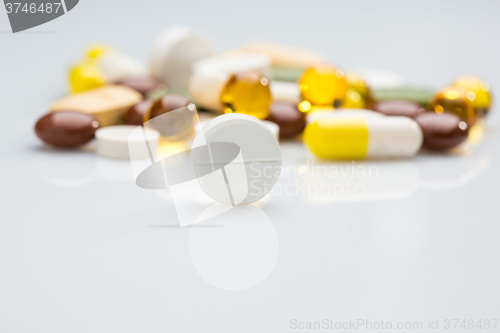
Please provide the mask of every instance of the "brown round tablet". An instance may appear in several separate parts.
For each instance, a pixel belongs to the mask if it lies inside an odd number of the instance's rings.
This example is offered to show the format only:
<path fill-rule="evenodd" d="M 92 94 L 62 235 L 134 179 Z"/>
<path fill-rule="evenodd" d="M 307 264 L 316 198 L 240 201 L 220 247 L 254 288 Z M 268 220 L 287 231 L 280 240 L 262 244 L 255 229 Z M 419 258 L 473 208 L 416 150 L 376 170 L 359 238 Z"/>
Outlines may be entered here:
<path fill-rule="evenodd" d="M 146 121 L 168 112 L 179 108 L 186 107 L 190 102 L 188 99 L 182 96 L 173 94 L 168 94 L 170 95 L 166 95 L 160 99 L 156 100 L 150 109 L 145 118 Z"/>
<path fill-rule="evenodd" d="M 380 101 L 374 104 L 373 109 L 374 110 L 388 116 L 404 116 L 412 118 L 425 111 L 420 105 L 414 102 L 406 100 L 386 100 Z"/>
<path fill-rule="evenodd" d="M 140 93 L 145 97 L 152 91 L 161 90 L 166 90 L 166 85 L 162 82 L 156 79 L 148 77 L 144 77 L 142 78 L 131 78 L 122 80 L 114 83 L 116 84 L 126 86 L 130 88 L 135 90 Z"/>
<path fill-rule="evenodd" d="M 98 120 L 94 116 L 80 112 L 70 111 L 59 111 L 50 113 L 40 118 L 35 125 L 35 133 L 40 139 L 46 143 L 57 147 L 70 148 L 80 146 L 87 143 L 93 139 L 96 130 L 100 127 Z"/>
<path fill-rule="evenodd" d="M 271 121 L 275 123 L 279 126 L 280 130 L 280 139 L 285 139 L 294 137 L 303 132 L 306 125 L 306 117 L 304 113 L 299 110 L 296 104 L 287 102 L 275 102 L 270 106 L 269 115 L 267 120 Z"/>
<path fill-rule="evenodd" d="M 467 123 L 454 114 L 446 113 L 439 114 L 434 112 L 424 112 L 424 113 L 417 115 L 414 119 L 421 127 L 423 134 L 423 147 L 438 150 L 444 150 L 453 148 L 464 142 L 468 138 L 469 127 Z"/>
<path fill-rule="evenodd" d="M 144 100 L 134 105 L 128 109 L 124 116 L 124 123 L 128 125 L 143 125 L 146 115 L 149 111 L 154 102 L 153 100 Z"/>

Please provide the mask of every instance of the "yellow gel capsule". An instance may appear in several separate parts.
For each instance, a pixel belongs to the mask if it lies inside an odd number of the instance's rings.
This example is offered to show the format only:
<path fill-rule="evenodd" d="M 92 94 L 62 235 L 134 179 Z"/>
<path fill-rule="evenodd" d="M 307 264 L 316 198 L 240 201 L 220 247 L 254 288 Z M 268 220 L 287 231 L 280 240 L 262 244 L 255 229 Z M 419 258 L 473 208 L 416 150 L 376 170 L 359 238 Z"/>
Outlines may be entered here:
<path fill-rule="evenodd" d="M 272 97 L 269 83 L 269 79 L 260 72 L 261 71 L 253 70 L 235 74 L 230 77 L 222 90 L 221 96 L 221 100 L 223 107 L 225 113 L 240 113 L 250 115 L 260 119 L 264 119 L 268 117 L 269 113 L 269 108 L 272 102 Z"/>
<path fill-rule="evenodd" d="M 103 74 L 100 70 L 94 63 L 90 62 L 84 62 L 73 66 L 70 70 L 69 77 L 69 81 L 70 89 L 72 93 L 77 93 L 82 92 L 96 88 L 100 87 L 106 84 L 106 81 Z"/>
<path fill-rule="evenodd" d="M 305 71 L 299 81 L 302 100 L 308 105 L 319 106 L 333 106 L 344 98 L 348 88 L 347 81 L 343 72 L 335 67 L 327 65 L 320 65 L 322 66 L 310 67 Z"/>
<path fill-rule="evenodd" d="M 348 85 L 348 89 L 344 98 L 342 101 L 342 108 L 351 108 L 370 109 L 373 105 L 373 99 L 372 95 L 371 90 L 361 77 L 353 74 L 347 74 L 346 78 Z"/>
<path fill-rule="evenodd" d="M 453 81 L 452 86 L 455 87 L 459 87 L 465 90 L 468 98 L 472 101 L 472 105 L 474 109 L 475 113 L 478 118 L 482 118 L 487 115 L 491 107 L 491 99 L 492 101 L 489 83 L 477 77 L 473 76 L 463 76 L 458 78 Z"/>
<path fill-rule="evenodd" d="M 459 87 L 448 87 L 439 91 L 435 94 L 431 103 L 431 109 L 438 113 L 448 112 L 456 115 L 470 125 L 473 125 L 476 121 L 476 115 L 473 106 L 471 96 L 467 94 L 467 91 Z"/>
<path fill-rule="evenodd" d="M 112 49 L 106 45 L 100 44 L 96 44 L 87 49 L 84 54 L 85 60 L 75 65 L 70 69 L 69 76 L 69 81 L 70 91 L 73 93 L 77 93 L 86 91 L 100 87 L 107 83 L 103 73 L 98 66 L 98 60 L 104 55 L 109 53 Z"/>
<path fill-rule="evenodd" d="M 332 118 L 314 122 L 308 125 L 305 130 L 303 138 L 306 145 L 312 153 L 318 157 L 326 159 L 361 159 L 366 157 L 368 151 L 369 137 L 369 133 L 368 126 L 365 119 L 361 118 Z"/>

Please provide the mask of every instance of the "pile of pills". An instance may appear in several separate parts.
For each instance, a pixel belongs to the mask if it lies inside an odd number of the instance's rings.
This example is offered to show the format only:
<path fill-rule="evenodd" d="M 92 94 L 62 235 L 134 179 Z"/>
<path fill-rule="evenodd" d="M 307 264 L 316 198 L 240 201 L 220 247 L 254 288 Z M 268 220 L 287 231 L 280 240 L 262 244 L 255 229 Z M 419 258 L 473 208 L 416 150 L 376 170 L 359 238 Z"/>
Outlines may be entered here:
<path fill-rule="evenodd" d="M 255 124 L 265 128 L 281 140 L 302 140 L 312 154 L 322 159 L 407 158 L 416 155 L 422 148 L 445 151 L 456 147 L 467 140 L 470 129 L 481 124 L 491 108 L 492 99 L 488 83 L 478 77 L 464 76 L 457 78 L 447 87 L 436 92 L 425 88 L 407 86 L 400 84 L 377 86 L 369 75 L 344 71 L 314 52 L 272 44 L 260 43 L 247 44 L 233 50 L 218 52 L 212 40 L 202 32 L 186 27 L 173 27 L 161 34 L 153 45 L 148 66 L 108 46 L 99 45 L 89 48 L 68 72 L 70 95 L 54 102 L 49 108 L 50 112 L 39 119 L 35 126 L 35 132 L 42 141 L 52 146 L 63 148 L 75 148 L 86 144 L 96 137 L 97 153 L 107 157 L 128 158 L 126 153 L 109 153 L 126 143 L 131 130 L 159 116 L 180 108 L 196 106 L 208 115 L 244 114 L 258 120 Z M 157 131 L 159 140 L 177 124 L 173 123 L 164 128 L 147 130 Z M 241 118 L 234 117 L 234 126 L 240 126 Z M 226 116 L 225 121 L 231 126 L 231 116 Z M 254 134 L 246 130 L 245 136 Z"/>

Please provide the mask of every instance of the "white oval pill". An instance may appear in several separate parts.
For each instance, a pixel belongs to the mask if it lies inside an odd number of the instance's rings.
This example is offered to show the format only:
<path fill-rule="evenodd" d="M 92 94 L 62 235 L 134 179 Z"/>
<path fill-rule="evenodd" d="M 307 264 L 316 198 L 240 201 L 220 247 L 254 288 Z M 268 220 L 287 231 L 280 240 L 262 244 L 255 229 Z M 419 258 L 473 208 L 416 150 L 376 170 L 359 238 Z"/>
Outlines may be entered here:
<path fill-rule="evenodd" d="M 120 125 L 118 126 L 110 126 L 102 128 L 96 131 L 95 135 L 96 141 L 96 152 L 99 156 L 117 159 L 129 159 L 130 157 L 129 150 L 135 152 L 141 152 L 141 156 L 135 153 L 133 157 L 135 159 L 149 159 L 154 158 L 156 151 L 160 135 L 158 131 L 148 127 L 142 127 L 142 131 L 135 130 L 139 127 L 132 125 Z M 148 149 L 141 149 L 144 144 L 148 144 Z"/>
<path fill-rule="evenodd" d="M 254 70 L 258 70 L 267 75 L 269 74 L 271 61 L 266 55 L 248 54 L 235 54 L 224 54 L 204 59 L 195 63 L 192 68 L 192 74 L 189 83 L 189 91 L 199 105 L 211 110 L 218 111 L 222 111 L 221 93 L 226 82 L 232 74 L 245 71 Z"/>
<path fill-rule="evenodd" d="M 281 174 L 282 157 L 279 144 L 274 135 L 261 121 L 251 116 L 235 113 L 222 115 L 208 122 L 194 142 L 205 142 L 209 145 L 213 143 L 223 142 L 236 144 L 240 149 L 240 158 L 229 166 L 219 166 L 215 160 L 211 162 L 218 169 L 224 169 L 226 184 L 217 184 L 198 178 L 200 185 L 208 195 L 217 201 L 226 204 L 239 205 L 250 204 L 262 198 L 269 193 Z M 226 188 L 231 191 L 229 203 L 225 192 Z"/>
<path fill-rule="evenodd" d="M 164 82 L 169 88 L 176 89 L 187 89 L 188 84 L 191 73 L 191 66 L 197 61 L 215 54 L 216 50 L 215 46 L 211 39 L 202 32 L 186 27 L 178 26 L 165 30 L 156 41 L 153 46 L 150 61 L 150 72 L 151 76 Z"/>
<path fill-rule="evenodd" d="M 146 77 L 147 75 L 146 69 L 144 67 L 140 62 L 133 58 L 127 55 L 117 52 L 111 52 L 105 54 L 98 59 L 97 64 L 99 68 L 102 72 L 107 82 L 116 82 L 122 80 L 134 78 Z"/>
<path fill-rule="evenodd" d="M 423 134 L 419 125 L 412 118 L 401 116 L 388 117 L 373 118 L 368 121 L 368 125 L 370 133 L 370 142 L 367 157 L 388 158 L 401 158 L 414 156 L 421 149 L 423 138 Z"/>

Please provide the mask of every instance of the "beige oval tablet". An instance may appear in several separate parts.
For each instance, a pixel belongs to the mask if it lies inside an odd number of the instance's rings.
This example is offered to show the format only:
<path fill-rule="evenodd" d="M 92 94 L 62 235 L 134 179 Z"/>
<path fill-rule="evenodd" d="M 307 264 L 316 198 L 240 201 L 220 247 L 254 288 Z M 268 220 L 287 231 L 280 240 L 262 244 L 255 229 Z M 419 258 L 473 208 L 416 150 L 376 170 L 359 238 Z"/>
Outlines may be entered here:
<path fill-rule="evenodd" d="M 92 115 L 97 118 L 102 127 L 108 126 L 122 123 L 124 113 L 132 106 L 139 102 L 143 99 L 142 95 L 133 89 L 124 86 L 114 85 L 109 85 L 84 92 L 68 96 L 61 99 L 52 104 L 50 108 L 50 112 L 65 111 L 78 111 Z"/>

